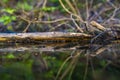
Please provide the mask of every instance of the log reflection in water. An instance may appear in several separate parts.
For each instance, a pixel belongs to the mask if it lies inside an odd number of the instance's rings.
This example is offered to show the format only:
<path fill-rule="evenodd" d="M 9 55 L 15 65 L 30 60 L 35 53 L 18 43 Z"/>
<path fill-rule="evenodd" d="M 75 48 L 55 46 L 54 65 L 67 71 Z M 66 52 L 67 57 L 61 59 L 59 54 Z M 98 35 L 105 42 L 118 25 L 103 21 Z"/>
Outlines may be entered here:
<path fill-rule="evenodd" d="M 5 46 L 3 45 L 1 45 L 0 50 L 0 52 L 25 52 L 26 51 L 30 52 L 34 52 L 49 51 L 55 51 L 53 52 L 57 51 L 61 51 L 62 52 L 68 50 L 73 50 L 79 48 L 77 47 L 81 48 L 85 46 L 86 46 L 87 48 L 88 44 L 84 44 L 83 46 L 83 44 L 75 43 L 62 43 L 64 44 L 58 43 L 54 44 L 50 43 L 52 44 L 44 44 L 32 45 L 28 45 L 24 44 L 26 45 L 22 44 L 13 44 L 15 45 L 11 44 L 13 45 L 5 44 Z"/>
<path fill-rule="evenodd" d="M 106 65 L 106 68 L 107 68 L 107 66 L 113 66 L 118 68 L 120 68 L 120 43 L 111 43 L 112 44 L 104 45 L 104 46 L 100 46 L 100 45 L 98 46 L 98 45 L 96 47 L 94 46 L 94 49 L 92 48 L 93 50 L 91 51 L 91 55 L 92 57 L 97 57 L 98 59 L 100 59 L 100 60 L 105 60 L 108 64 Z M 97 47 L 97 48 L 96 48 Z"/>
<path fill-rule="evenodd" d="M 72 70 L 74 74 L 79 72 L 80 74 L 79 70 L 84 73 L 81 74 L 83 78 L 84 74 L 86 76 L 88 76 L 86 75 L 92 71 L 86 71 L 92 68 L 91 67 L 92 64 L 93 70 L 95 70 L 94 67 L 100 67 L 101 69 L 101 61 L 103 61 L 104 59 L 105 63 L 103 67 L 102 65 L 102 71 L 106 71 L 106 69 L 107 69 L 112 66 L 112 67 L 119 68 L 120 66 L 120 61 L 119 50 L 120 44 L 116 43 L 107 45 L 95 45 L 89 46 L 89 44 L 83 45 L 78 44 L 80 43 L 65 43 L 63 44 L 50 44 L 32 45 L 23 45 L 17 44 L 5 46 L 0 47 L 0 57 L 1 55 L 0 62 L 1 62 L 0 65 L 1 65 L 5 63 L 9 63 L 9 64 L 13 63 L 14 66 L 14 63 L 24 62 L 28 60 L 32 60 L 33 62 L 31 63 L 32 71 L 34 75 L 37 79 L 42 79 L 47 80 L 44 75 L 51 71 L 54 73 L 54 78 L 59 79 L 64 79 L 66 75 L 68 75 Z M 11 54 L 15 56 L 16 57 L 11 58 L 7 58 L 9 54 Z M 53 70 L 53 68 L 58 71 L 56 72 L 54 71 Z M 59 70 L 59 73 L 57 73 L 58 72 Z M 14 67 L 13 69 L 15 69 Z M 96 80 L 98 80 L 97 78 Z M 54 58 L 56 59 L 53 59 Z"/>

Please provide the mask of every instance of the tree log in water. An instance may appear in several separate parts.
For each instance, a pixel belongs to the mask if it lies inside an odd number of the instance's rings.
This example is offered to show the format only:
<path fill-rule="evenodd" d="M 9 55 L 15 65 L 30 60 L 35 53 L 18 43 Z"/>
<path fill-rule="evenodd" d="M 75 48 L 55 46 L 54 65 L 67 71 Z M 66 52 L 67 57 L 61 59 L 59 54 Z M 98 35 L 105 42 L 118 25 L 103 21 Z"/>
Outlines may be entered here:
<path fill-rule="evenodd" d="M 72 33 L 58 32 L 42 32 L 38 33 L 40 32 L 36 33 L 37 32 L 33 33 L 0 33 L 0 42 L 8 42 L 23 43 L 41 43 L 45 42 L 43 43 L 54 42 L 72 42 L 81 41 L 85 42 L 91 39 L 92 36 L 84 33 Z"/>

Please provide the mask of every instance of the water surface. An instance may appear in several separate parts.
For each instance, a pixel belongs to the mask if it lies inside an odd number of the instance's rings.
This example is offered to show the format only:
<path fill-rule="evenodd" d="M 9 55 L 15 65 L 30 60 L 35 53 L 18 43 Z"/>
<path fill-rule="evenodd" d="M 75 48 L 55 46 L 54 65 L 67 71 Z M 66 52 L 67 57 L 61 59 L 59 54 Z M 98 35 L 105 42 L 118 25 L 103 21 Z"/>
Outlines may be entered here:
<path fill-rule="evenodd" d="M 24 44 L 1 44 L 0 51 L 0 79 L 3 80 L 119 80 L 120 70 L 120 51 L 119 53 L 120 44 L 118 43 L 113 43 L 106 45 L 88 45 L 90 44 L 79 45 L 79 43 L 66 43 L 62 44 L 61 43 L 57 44 L 32 44 L 28 45 Z"/>

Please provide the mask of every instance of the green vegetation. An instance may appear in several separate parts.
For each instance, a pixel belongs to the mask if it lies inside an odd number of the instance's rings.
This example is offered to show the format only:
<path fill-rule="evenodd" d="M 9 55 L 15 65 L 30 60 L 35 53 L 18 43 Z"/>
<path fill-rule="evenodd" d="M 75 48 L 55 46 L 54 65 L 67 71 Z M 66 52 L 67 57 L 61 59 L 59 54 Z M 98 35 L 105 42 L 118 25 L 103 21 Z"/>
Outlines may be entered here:
<path fill-rule="evenodd" d="M 11 0 L 13 1 L 6 0 L 2 0 L 0 3 L 1 7 L 0 8 L 1 9 L 0 14 L 1 14 L 0 18 L 0 22 L 7 27 L 11 26 L 12 28 L 13 26 L 13 31 L 17 32 L 37 32 L 56 31 L 62 31 L 79 32 L 90 33 L 94 34 L 97 30 L 93 28 L 90 27 L 94 25 L 92 25 L 90 24 L 93 19 L 95 21 L 98 22 L 101 26 L 103 22 L 104 21 L 104 26 L 105 28 L 111 27 L 110 22 L 112 20 L 117 20 L 115 19 L 119 17 L 115 17 L 120 15 L 118 13 L 117 9 L 118 10 L 117 6 L 119 5 L 117 0 L 115 1 L 101 0 L 97 0 L 93 2 L 88 0 L 85 1 L 81 0 L 49 0 L 39 1 L 29 0 L 31 1 L 25 0 Z M 69 20 L 67 20 L 63 18 L 67 18 Z M 117 24 L 115 24 L 112 25 L 113 26 Z M 105 9 L 106 7 L 106 10 L 102 10 Z"/>
<path fill-rule="evenodd" d="M 4 24 L 5 25 L 12 23 L 12 21 L 15 21 L 16 20 L 16 16 L 13 15 L 15 11 L 15 9 L 9 8 L 4 8 L 6 9 L 2 9 L 1 11 L 3 14 L 0 18 L 0 22 Z"/>
<path fill-rule="evenodd" d="M 67 80 L 75 80 L 73 79 L 80 80 L 94 80 L 92 79 L 101 80 L 105 79 L 112 80 L 119 80 L 119 76 L 120 72 L 119 67 L 118 69 L 117 65 L 113 65 L 112 63 L 108 64 L 107 60 L 103 59 L 99 59 L 95 57 L 90 57 L 89 55 L 90 60 L 88 62 L 86 56 L 84 56 L 85 52 L 84 48 L 83 51 L 83 53 L 77 53 L 77 49 L 73 54 L 75 54 L 71 57 L 70 55 L 71 51 L 57 52 L 50 52 L 47 54 L 48 52 L 36 53 L 35 54 L 30 52 L 26 52 L 26 51 L 22 53 L 21 52 L 15 53 L 7 53 L 7 54 L 2 56 L 3 62 L 2 61 L 2 66 L 0 66 L 0 78 L 3 80 L 37 80 L 41 79 L 48 80 L 55 80 L 53 79 L 60 80 L 58 79 Z"/>

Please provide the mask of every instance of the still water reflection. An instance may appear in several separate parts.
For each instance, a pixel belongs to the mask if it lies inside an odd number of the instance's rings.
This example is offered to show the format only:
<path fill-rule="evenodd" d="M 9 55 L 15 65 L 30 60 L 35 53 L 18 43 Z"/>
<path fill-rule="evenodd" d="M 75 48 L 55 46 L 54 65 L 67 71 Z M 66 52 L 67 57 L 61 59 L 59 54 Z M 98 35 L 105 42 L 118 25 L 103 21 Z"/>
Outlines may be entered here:
<path fill-rule="evenodd" d="M 32 45 L 16 44 L 1 44 L 0 51 L 0 80 L 119 80 L 120 76 L 120 53 L 119 48 L 120 50 L 120 44 L 118 43 L 111 44 L 107 45 L 88 45 L 90 44 L 79 45 L 79 43 L 66 43 L 62 44 L 44 44 L 36 45 L 30 44 Z"/>

